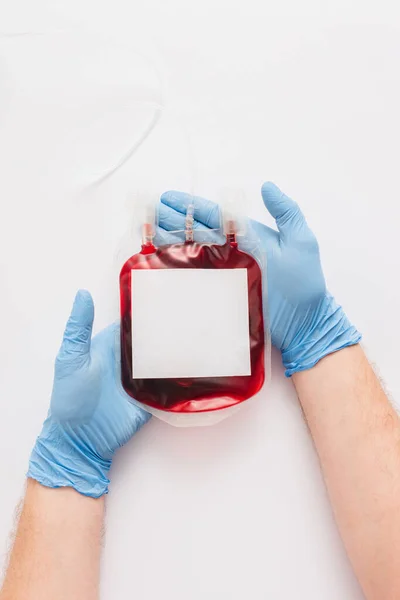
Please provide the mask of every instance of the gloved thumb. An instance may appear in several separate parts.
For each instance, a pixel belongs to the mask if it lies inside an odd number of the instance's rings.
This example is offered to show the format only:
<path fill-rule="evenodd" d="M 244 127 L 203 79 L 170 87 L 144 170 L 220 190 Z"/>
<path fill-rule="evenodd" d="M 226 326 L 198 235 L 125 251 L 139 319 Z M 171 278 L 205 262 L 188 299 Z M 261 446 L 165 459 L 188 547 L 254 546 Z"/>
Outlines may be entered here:
<path fill-rule="evenodd" d="M 282 241 L 286 241 L 290 238 L 296 239 L 300 234 L 304 233 L 304 229 L 308 229 L 304 216 L 297 203 L 281 191 L 276 185 L 271 182 L 265 182 L 262 187 L 262 195 L 264 203 L 267 209 L 276 222 Z"/>
<path fill-rule="evenodd" d="M 76 295 L 70 316 L 65 328 L 62 344 L 59 353 L 58 358 L 66 359 L 70 358 L 73 359 L 77 357 L 89 356 L 91 343 L 92 332 L 94 317 L 94 304 L 91 294 L 86 290 L 79 290 Z"/>

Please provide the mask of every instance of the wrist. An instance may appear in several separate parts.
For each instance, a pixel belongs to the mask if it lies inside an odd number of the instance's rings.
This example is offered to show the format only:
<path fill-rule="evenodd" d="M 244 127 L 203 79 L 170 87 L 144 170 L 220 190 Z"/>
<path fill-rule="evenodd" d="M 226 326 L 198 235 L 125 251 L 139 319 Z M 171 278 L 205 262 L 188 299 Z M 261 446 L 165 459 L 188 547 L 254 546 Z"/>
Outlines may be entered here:
<path fill-rule="evenodd" d="M 102 517 L 104 512 L 104 498 L 94 498 L 86 497 L 76 492 L 73 488 L 69 487 L 54 489 L 42 485 L 36 480 L 29 477 L 27 481 L 24 508 L 25 510 L 28 504 L 30 512 L 43 512 L 46 518 L 51 519 L 53 514 L 58 520 L 61 512 L 65 517 L 69 512 L 75 516 L 75 521 L 78 517 L 78 509 L 80 513 L 84 510 L 93 515 Z M 83 518 L 87 523 L 87 515 Z"/>
<path fill-rule="evenodd" d="M 342 308 L 330 294 L 326 294 L 312 313 L 308 315 L 299 331 L 288 348 L 282 351 L 282 360 L 286 369 L 285 374 L 288 378 L 295 373 L 310 369 L 326 356 L 349 346 L 359 343 L 361 335 L 348 319 Z"/>
<path fill-rule="evenodd" d="M 71 487 L 84 496 L 98 498 L 107 493 L 110 482 L 108 476 L 112 461 L 104 459 L 94 452 L 82 432 L 78 435 L 72 428 L 64 427 L 56 423 L 52 423 L 50 417 L 45 423 L 42 431 L 37 439 L 31 454 L 27 476 L 35 480 L 45 487 L 54 488 Z"/>

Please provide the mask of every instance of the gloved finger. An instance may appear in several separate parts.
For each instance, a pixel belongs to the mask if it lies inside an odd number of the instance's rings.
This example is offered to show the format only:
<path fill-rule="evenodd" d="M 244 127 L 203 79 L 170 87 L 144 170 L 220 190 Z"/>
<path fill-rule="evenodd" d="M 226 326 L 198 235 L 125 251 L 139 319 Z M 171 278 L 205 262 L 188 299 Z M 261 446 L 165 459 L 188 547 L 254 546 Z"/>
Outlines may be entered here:
<path fill-rule="evenodd" d="M 176 191 L 168 191 L 161 195 L 161 203 L 184 215 L 186 214 L 188 205 L 193 203 L 194 207 L 194 219 L 210 229 L 217 229 L 221 227 L 220 209 L 219 205 L 213 202 L 203 198 L 182 192 Z"/>
<path fill-rule="evenodd" d="M 93 337 L 91 344 L 92 352 L 96 352 L 99 347 L 103 352 L 106 348 L 104 355 L 109 360 L 116 364 L 120 364 L 120 324 L 118 320 L 103 329 Z"/>
<path fill-rule="evenodd" d="M 173 244 L 182 243 L 185 241 L 185 236 L 183 231 L 179 232 L 170 232 L 162 228 L 157 226 L 156 228 L 156 232 L 154 240 L 156 247 L 159 247 L 165 245 L 169 245 Z"/>
<path fill-rule="evenodd" d="M 271 228 L 257 221 L 249 219 L 245 231 L 245 235 L 238 238 L 239 245 L 239 249 L 253 256 L 263 265 L 265 257 L 264 252 L 268 258 L 273 258 L 276 254 L 281 252 L 279 237 L 279 233 Z"/>
<path fill-rule="evenodd" d="M 136 404 L 130 399 L 127 399 L 127 412 L 128 410 L 130 420 L 132 424 L 133 430 L 133 434 L 136 433 L 151 419 L 152 415 L 143 408 Z"/>
<path fill-rule="evenodd" d="M 279 241 L 279 235 L 277 231 L 264 224 L 254 220 L 250 218 L 249 223 L 252 233 L 253 241 L 256 235 L 257 243 L 260 241 L 265 241 L 268 249 L 269 246 L 275 246 Z"/>
<path fill-rule="evenodd" d="M 164 245 L 181 244 L 185 243 L 185 235 L 184 231 L 176 232 L 170 232 L 157 226 L 154 241 L 157 248 Z M 194 237 L 195 241 L 199 243 L 213 243 L 222 244 L 226 241 L 223 235 L 218 231 L 206 228 L 197 228 Z"/>
<path fill-rule="evenodd" d="M 186 213 L 182 213 L 171 207 L 161 202 L 159 205 L 158 216 L 158 223 L 159 227 L 165 230 L 170 231 L 181 231 L 185 230 Z M 194 218 L 193 229 L 201 229 L 206 230 L 208 228 L 200 222 Z"/>
<path fill-rule="evenodd" d="M 81 356 L 89 355 L 94 317 L 94 304 L 91 294 L 86 290 L 79 290 L 76 295 L 72 310 L 65 329 L 62 344 L 59 353 L 58 358 L 78 355 Z"/>
<path fill-rule="evenodd" d="M 120 331 L 120 322 L 114 322 L 99 333 L 94 337 L 92 346 L 94 351 L 96 345 L 107 348 L 109 355 L 107 360 L 112 367 L 116 387 L 123 398 L 124 408 L 128 415 L 133 428 L 132 435 L 138 431 L 143 425 L 149 421 L 152 415 L 137 405 L 133 403 L 131 399 L 123 388 L 121 380 L 121 354 Z"/>
<path fill-rule="evenodd" d="M 262 195 L 265 206 L 271 215 L 276 221 L 277 226 L 280 233 L 281 239 L 284 242 L 290 238 L 294 240 L 299 236 L 303 237 L 305 231 L 309 230 L 304 216 L 297 203 L 283 193 L 276 185 L 271 182 L 265 182 L 262 187 Z"/>

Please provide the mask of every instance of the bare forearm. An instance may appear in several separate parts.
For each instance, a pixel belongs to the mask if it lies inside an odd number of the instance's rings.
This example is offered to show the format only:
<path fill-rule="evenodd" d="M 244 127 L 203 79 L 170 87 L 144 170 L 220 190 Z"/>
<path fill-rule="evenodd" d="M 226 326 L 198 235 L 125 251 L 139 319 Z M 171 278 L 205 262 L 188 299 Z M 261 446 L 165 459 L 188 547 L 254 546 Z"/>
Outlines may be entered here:
<path fill-rule="evenodd" d="M 104 500 L 83 497 L 71 488 L 49 489 L 32 480 L 28 480 L 26 495 L 6 576 L 0 596 L 1 600 L 92 600 L 98 600 L 99 567 L 104 506 Z"/>
<path fill-rule="evenodd" d="M 319 362 L 314 368 L 294 375 L 293 380 L 317 449 L 338 524 L 348 553 L 368 600 L 397 600 L 400 596 L 400 421 L 379 383 L 361 348 L 357 345 L 330 355 Z"/>

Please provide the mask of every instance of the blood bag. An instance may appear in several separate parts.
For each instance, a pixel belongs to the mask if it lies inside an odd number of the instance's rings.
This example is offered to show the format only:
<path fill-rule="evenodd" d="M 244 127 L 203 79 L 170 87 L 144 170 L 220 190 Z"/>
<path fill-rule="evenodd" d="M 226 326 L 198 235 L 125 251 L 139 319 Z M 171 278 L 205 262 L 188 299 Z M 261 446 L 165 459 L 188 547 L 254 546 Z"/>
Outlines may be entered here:
<path fill-rule="evenodd" d="M 154 243 L 154 227 L 152 223 L 144 224 L 142 250 L 128 259 L 123 266 L 120 275 L 121 337 L 121 377 L 123 388 L 132 401 L 163 420 L 175 425 L 201 425 L 215 423 L 229 415 L 258 393 L 269 378 L 270 348 L 267 322 L 266 297 L 259 260 L 254 242 L 250 252 L 242 250 L 236 221 L 230 217 L 225 220 L 223 243 L 207 243 L 196 241 L 193 226 L 193 209 L 189 207 L 186 219 L 185 239 L 181 242 L 157 247 Z"/>

